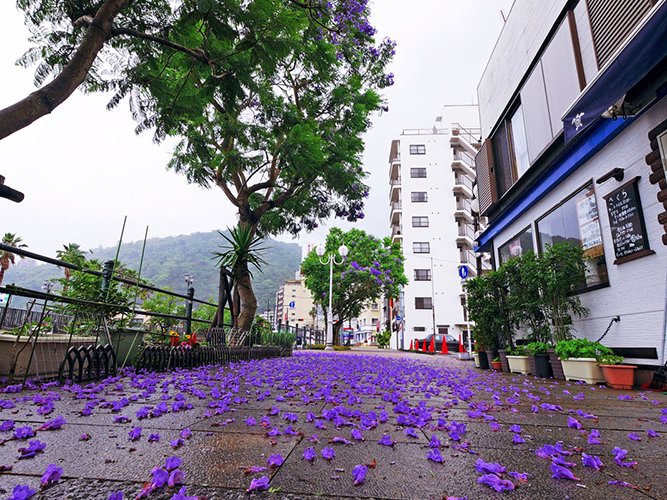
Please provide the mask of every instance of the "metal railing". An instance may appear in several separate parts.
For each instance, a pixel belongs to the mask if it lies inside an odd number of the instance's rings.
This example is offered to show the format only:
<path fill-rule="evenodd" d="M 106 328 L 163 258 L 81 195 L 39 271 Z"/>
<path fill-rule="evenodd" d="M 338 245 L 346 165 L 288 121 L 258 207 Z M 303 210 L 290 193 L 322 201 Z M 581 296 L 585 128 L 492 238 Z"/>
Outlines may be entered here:
<path fill-rule="evenodd" d="M 465 175 L 459 174 L 457 173 L 455 176 L 455 185 L 459 186 L 463 186 L 467 187 L 470 191 L 473 191 L 473 182 L 470 178 Z"/>
<path fill-rule="evenodd" d="M 456 203 L 456 209 L 458 210 L 465 211 L 470 213 L 471 211 L 472 205 L 470 201 L 466 199 L 458 199 Z"/>
<path fill-rule="evenodd" d="M 402 208 L 402 202 L 400 201 L 396 202 L 392 202 L 391 205 L 392 210 L 401 210 Z"/>
<path fill-rule="evenodd" d="M 390 179 L 390 185 L 392 186 L 397 185 L 401 185 L 401 178 L 400 176 L 396 179 Z"/>
<path fill-rule="evenodd" d="M 468 224 L 458 225 L 458 235 L 461 236 L 465 236 L 469 237 L 474 240 L 474 232 L 473 228 L 469 225 Z"/>
<path fill-rule="evenodd" d="M 475 160 L 473 156 L 466 152 L 462 150 L 458 150 L 453 153 L 453 161 L 459 161 L 465 164 L 470 168 L 474 170 Z"/>
<path fill-rule="evenodd" d="M 396 236 L 402 236 L 402 226 L 401 224 L 397 224 L 392 226 L 392 238 Z"/>
<path fill-rule="evenodd" d="M 472 145 L 478 143 L 480 139 L 481 135 L 481 128 L 467 128 L 458 123 L 454 123 L 452 126 L 452 136 L 459 136 L 465 140 Z"/>

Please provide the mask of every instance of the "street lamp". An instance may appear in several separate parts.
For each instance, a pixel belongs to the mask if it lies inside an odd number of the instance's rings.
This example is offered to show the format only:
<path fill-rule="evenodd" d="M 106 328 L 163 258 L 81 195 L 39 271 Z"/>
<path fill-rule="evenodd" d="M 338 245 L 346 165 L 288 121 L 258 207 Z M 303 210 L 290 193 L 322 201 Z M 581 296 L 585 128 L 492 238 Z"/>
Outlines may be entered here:
<path fill-rule="evenodd" d="M 48 280 L 45 280 L 42 285 L 41 288 L 46 291 L 47 294 L 51 294 L 52 291 L 55 285 L 52 281 Z"/>
<path fill-rule="evenodd" d="M 327 337 L 325 350 L 333 350 L 333 317 L 332 306 L 333 284 L 333 264 L 339 265 L 343 263 L 348 254 L 348 249 L 345 245 L 341 245 L 338 249 L 338 253 L 342 257 L 340 262 L 336 260 L 336 256 L 332 253 L 325 257 L 326 248 L 322 245 L 318 245 L 316 249 L 317 254 L 321 263 L 325 265 L 328 264 L 330 268 L 329 285 L 329 304 L 327 312 Z"/>

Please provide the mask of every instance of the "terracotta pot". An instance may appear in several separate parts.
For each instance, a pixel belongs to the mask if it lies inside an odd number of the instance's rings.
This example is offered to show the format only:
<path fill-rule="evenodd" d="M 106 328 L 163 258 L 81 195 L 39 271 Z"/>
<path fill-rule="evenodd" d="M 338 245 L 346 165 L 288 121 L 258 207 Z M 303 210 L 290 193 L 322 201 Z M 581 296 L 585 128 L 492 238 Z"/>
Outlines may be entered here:
<path fill-rule="evenodd" d="M 509 364 L 507 358 L 506 350 L 504 349 L 499 349 L 498 351 L 498 355 L 499 355 L 502 368 L 502 371 L 507 372 L 509 372 Z"/>
<path fill-rule="evenodd" d="M 633 388 L 635 371 L 637 367 L 633 365 L 600 365 L 605 380 L 608 386 L 614 389 L 625 390 L 630 390 Z"/>
<path fill-rule="evenodd" d="M 492 361 L 491 364 L 493 369 L 497 371 L 501 371 L 502 368 L 501 361 Z"/>
<path fill-rule="evenodd" d="M 547 351 L 549 359 L 553 373 L 553 377 L 557 380 L 565 380 L 565 376 L 563 371 L 562 364 L 555 351 L 552 347 Z"/>

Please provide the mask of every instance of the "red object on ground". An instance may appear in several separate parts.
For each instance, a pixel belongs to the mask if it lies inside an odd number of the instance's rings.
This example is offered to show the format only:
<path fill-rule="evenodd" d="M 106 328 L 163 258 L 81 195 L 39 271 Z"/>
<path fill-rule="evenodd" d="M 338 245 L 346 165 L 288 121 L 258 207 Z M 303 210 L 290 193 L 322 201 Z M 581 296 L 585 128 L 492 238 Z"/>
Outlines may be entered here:
<path fill-rule="evenodd" d="M 459 335 L 459 353 L 465 353 L 466 351 L 464 347 L 462 341 L 462 337 L 460 333 Z"/>
<path fill-rule="evenodd" d="M 431 337 L 431 341 L 429 347 L 429 352 L 434 353 L 435 351 L 435 336 Z"/>
<path fill-rule="evenodd" d="M 447 343 L 445 337 L 443 337 L 442 347 L 441 352 L 441 354 L 449 354 Z"/>
<path fill-rule="evenodd" d="M 423 352 L 428 352 L 427 342 L 426 339 L 424 339 L 423 344 Z"/>
<path fill-rule="evenodd" d="M 409 347 L 409 350 L 412 351 L 413 349 L 413 342 L 412 339 Z"/>

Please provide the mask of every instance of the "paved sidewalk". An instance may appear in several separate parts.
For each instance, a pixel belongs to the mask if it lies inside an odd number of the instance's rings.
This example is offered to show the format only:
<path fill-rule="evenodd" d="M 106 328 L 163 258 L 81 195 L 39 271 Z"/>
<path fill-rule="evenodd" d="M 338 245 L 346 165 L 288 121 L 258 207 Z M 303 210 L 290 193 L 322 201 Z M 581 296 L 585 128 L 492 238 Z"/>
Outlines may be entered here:
<path fill-rule="evenodd" d="M 507 498 L 667 499 L 667 482 L 664 476 L 667 433 L 667 397 L 659 393 L 628 391 L 477 370 L 452 356 L 429 356 L 388 351 L 355 351 L 331 353 L 298 352 L 294 357 L 153 375 L 132 374 L 81 387 L 48 385 L 43 388 L 0 394 L 0 430 L 0 469 L 12 467 L 0 475 L 0 498 L 9 498 L 16 485 L 25 485 L 37 492 L 34 498 L 105 498 L 121 490 L 126 498 L 172 498 L 182 487 L 164 485 L 165 461 L 169 456 L 183 459 L 174 478 L 185 485 L 188 496 L 214 498 L 311 498 L 315 497 L 416 498 Z M 39 481 L 50 463 L 62 468 L 61 479 L 41 490 Z M 582 465 L 582 453 L 599 457 L 605 466 L 600 470 Z M 30 458 L 18 458 L 34 439 L 47 445 Z M 269 490 L 245 493 L 253 478 Z M 61 423 L 61 428 L 39 431 L 45 422 Z M 333 448 L 334 458 L 323 459 L 324 448 Z M 245 469 L 254 466 L 268 468 L 248 475 Z M 578 479 L 554 479 L 552 475 L 569 475 Z M 37 436 L 17 440 L 29 432 L 30 427 Z M 514 489 L 497 494 L 493 487 Z M 305 460 L 311 447 L 315 460 Z M 360 484 L 354 485 L 353 468 Z"/>

